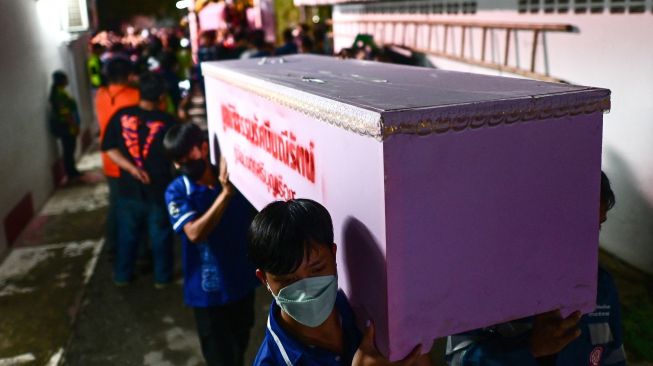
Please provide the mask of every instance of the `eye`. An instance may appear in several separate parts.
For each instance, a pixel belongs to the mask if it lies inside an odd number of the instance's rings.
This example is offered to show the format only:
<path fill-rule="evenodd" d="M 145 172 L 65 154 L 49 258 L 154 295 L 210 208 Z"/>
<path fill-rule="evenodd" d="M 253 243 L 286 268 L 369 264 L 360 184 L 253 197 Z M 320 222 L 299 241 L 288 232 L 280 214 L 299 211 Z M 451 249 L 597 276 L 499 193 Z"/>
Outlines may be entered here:
<path fill-rule="evenodd" d="M 326 265 L 322 265 L 318 267 L 313 269 L 313 273 L 320 273 L 326 269 Z"/>

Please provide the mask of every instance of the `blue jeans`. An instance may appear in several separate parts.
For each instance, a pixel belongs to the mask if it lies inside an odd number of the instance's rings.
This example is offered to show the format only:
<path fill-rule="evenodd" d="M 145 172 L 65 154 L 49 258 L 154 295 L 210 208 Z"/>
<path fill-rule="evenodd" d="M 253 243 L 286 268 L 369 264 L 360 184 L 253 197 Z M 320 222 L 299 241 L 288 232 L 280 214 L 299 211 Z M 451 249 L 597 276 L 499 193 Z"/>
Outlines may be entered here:
<path fill-rule="evenodd" d="M 156 202 L 151 202 L 121 197 L 117 200 L 116 208 L 118 223 L 118 240 L 116 248 L 116 259 L 114 263 L 114 280 L 118 282 L 127 282 L 132 279 L 136 260 L 138 256 L 138 248 L 143 245 L 139 242 L 143 226 L 147 226 L 153 258 L 154 279 L 156 283 L 167 283 L 172 281 L 173 269 L 173 233 L 168 219 L 168 215 L 164 201 Z"/>
<path fill-rule="evenodd" d="M 119 178 L 107 177 L 107 182 L 109 190 L 106 224 L 106 235 L 105 246 L 109 253 L 115 254 L 118 238 L 118 220 L 117 203 L 119 198 L 118 195 L 118 186 Z"/>

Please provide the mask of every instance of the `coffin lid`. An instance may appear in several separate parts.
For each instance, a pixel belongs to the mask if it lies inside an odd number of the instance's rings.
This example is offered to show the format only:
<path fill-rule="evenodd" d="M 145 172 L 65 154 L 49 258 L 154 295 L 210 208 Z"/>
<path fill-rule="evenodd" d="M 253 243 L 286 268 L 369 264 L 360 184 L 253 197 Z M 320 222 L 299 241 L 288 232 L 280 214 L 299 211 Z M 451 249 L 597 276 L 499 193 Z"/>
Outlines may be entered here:
<path fill-rule="evenodd" d="M 425 135 L 552 118 L 608 111 L 610 107 L 610 91 L 606 89 L 513 78 L 447 71 L 435 69 L 356 60 L 342 60 L 332 57 L 309 55 L 297 55 L 287 57 L 254 59 L 201 63 L 204 76 L 218 79 L 305 114 L 336 126 L 381 140 L 397 134 L 414 134 Z"/>

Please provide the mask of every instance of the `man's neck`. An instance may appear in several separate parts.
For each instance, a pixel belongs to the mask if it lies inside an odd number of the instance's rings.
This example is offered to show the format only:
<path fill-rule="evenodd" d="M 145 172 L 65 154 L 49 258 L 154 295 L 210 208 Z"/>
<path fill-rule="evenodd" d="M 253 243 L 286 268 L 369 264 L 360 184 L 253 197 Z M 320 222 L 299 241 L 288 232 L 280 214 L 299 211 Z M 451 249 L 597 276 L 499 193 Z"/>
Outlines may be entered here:
<path fill-rule="evenodd" d="M 344 354 L 344 336 L 339 314 L 335 306 L 332 312 L 324 323 L 314 328 L 306 326 L 298 322 L 283 311 L 280 311 L 279 324 L 287 331 L 302 343 L 306 345 L 319 347 L 340 355 Z"/>
<path fill-rule="evenodd" d="M 214 173 L 212 165 L 207 160 L 206 164 L 206 168 L 202 176 L 202 177 L 197 183 L 201 185 L 207 186 L 211 188 L 215 187 L 217 183 L 217 178 L 215 174 Z"/>
<path fill-rule="evenodd" d="M 144 110 L 151 111 L 153 111 L 157 109 L 157 104 L 154 102 L 144 100 L 140 100 L 139 103 L 139 107 Z"/>

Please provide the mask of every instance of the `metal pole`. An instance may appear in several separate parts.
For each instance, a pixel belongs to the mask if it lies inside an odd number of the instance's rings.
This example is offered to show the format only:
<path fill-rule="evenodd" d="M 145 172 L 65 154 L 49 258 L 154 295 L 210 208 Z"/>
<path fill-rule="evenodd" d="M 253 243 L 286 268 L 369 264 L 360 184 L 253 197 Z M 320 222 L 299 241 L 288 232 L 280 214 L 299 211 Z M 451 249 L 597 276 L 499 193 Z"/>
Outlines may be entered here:
<path fill-rule="evenodd" d="M 534 32 L 532 49 L 531 60 L 531 69 L 530 67 L 531 72 L 535 72 L 536 60 L 537 48 L 537 44 L 539 36 L 539 30 L 535 30 Z"/>
<path fill-rule="evenodd" d="M 509 28 L 507 29 L 506 30 L 506 41 L 505 50 L 504 65 L 506 66 L 508 65 L 509 57 L 509 49 L 510 41 L 511 29 Z"/>

